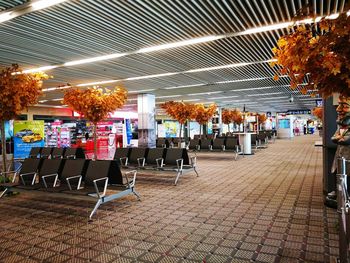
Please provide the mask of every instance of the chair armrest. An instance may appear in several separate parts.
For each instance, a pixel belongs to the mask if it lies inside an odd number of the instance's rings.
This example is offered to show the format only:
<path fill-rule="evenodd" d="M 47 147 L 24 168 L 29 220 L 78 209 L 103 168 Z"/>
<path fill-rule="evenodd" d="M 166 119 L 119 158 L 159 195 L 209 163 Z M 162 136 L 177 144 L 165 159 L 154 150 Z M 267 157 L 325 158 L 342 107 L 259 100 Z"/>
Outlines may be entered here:
<path fill-rule="evenodd" d="M 226 146 L 224 145 L 222 145 L 222 150 L 225 151 L 226 150 Z"/>
<path fill-rule="evenodd" d="M 183 170 L 183 159 L 178 159 L 176 160 L 177 166 L 178 171 Z"/>
<path fill-rule="evenodd" d="M 138 170 L 131 170 L 133 171 L 129 171 L 125 173 L 125 175 L 128 187 L 131 188 L 135 186 L 137 171 Z M 128 174 L 129 176 L 129 174 L 133 174 L 133 178 L 130 182 L 129 179 Z"/>
<path fill-rule="evenodd" d="M 200 145 L 196 145 L 196 150 L 199 151 L 200 149 Z"/>
<path fill-rule="evenodd" d="M 196 167 L 197 162 L 197 158 L 198 157 L 194 156 L 190 158 L 191 164 L 192 167 Z"/>
<path fill-rule="evenodd" d="M 208 147 L 210 151 L 211 151 L 213 147 L 211 146 L 213 145 L 209 145 L 209 147 Z"/>
<path fill-rule="evenodd" d="M 66 159 L 76 159 L 76 155 L 66 155 L 66 157 L 65 155 Z"/>
<path fill-rule="evenodd" d="M 72 190 L 72 189 L 71 185 L 70 180 L 75 179 L 79 178 L 77 179 L 79 179 L 77 187 L 76 191 L 77 190 L 81 189 L 80 188 L 81 183 L 82 179 L 82 176 L 80 175 L 76 175 L 78 176 L 74 176 L 66 178 L 67 183 L 70 190 Z"/>
<path fill-rule="evenodd" d="M 98 197 L 99 198 L 100 198 L 105 196 L 108 184 L 108 177 L 104 177 L 102 178 L 101 178 L 93 180 L 94 187 L 97 195 Z M 105 181 L 104 185 L 103 192 L 101 195 L 97 185 L 98 184 L 96 183 L 100 181 Z"/>
<path fill-rule="evenodd" d="M 140 167 L 144 167 L 145 165 L 145 158 L 143 157 L 139 158 L 137 158 L 138 166 Z"/>
<path fill-rule="evenodd" d="M 26 173 L 20 174 L 20 177 L 22 181 L 23 185 L 25 185 L 25 180 L 24 182 L 23 176 L 32 175 L 33 175 L 33 177 L 31 185 L 34 185 L 37 174 L 36 172 L 29 172 L 31 173 Z"/>
<path fill-rule="evenodd" d="M 127 166 L 128 162 L 128 157 L 122 157 L 118 160 L 120 160 L 120 164 L 123 166 Z M 124 160 L 124 164 L 123 162 Z"/>
<path fill-rule="evenodd" d="M 64 157 L 61 155 L 51 155 L 51 159 L 56 159 L 57 158 L 61 159 Z"/>
<path fill-rule="evenodd" d="M 164 159 L 162 158 L 158 158 L 156 159 L 157 167 L 158 168 L 162 168 L 164 165 Z"/>
<path fill-rule="evenodd" d="M 56 187 L 58 176 L 58 174 L 56 173 L 54 174 L 45 175 L 41 177 L 43 181 L 45 188 L 48 188 L 46 180 L 46 178 L 51 177 L 55 177 L 53 185 L 53 187 Z"/>

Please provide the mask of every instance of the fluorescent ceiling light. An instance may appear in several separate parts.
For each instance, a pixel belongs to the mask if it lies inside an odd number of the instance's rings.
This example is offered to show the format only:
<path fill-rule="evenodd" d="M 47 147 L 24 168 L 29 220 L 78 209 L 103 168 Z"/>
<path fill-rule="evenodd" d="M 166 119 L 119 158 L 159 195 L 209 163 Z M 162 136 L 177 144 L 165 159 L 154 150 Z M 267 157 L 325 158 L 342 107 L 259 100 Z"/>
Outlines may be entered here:
<path fill-rule="evenodd" d="M 150 47 L 146 48 L 143 48 L 135 52 L 136 53 L 146 53 L 150 52 L 163 50 L 168 49 L 185 46 L 202 43 L 216 40 L 226 37 L 223 35 L 218 35 L 216 36 L 209 36 L 191 39 L 189 40 L 182 41 L 166 44 L 155 46 Z"/>
<path fill-rule="evenodd" d="M 164 98 L 180 97 L 183 95 L 168 95 L 166 96 L 160 96 L 156 97 L 157 99 Z"/>
<path fill-rule="evenodd" d="M 237 33 L 237 35 L 244 35 L 253 34 L 270 31 L 280 29 L 287 28 L 293 25 L 294 22 L 285 22 L 287 23 L 282 23 L 274 24 L 266 26 L 258 27 L 245 30 L 241 32 Z"/>
<path fill-rule="evenodd" d="M 224 99 L 238 97 L 240 96 L 236 95 L 235 96 L 231 96 L 219 97 L 211 97 L 207 99 Z"/>
<path fill-rule="evenodd" d="M 127 53 L 116 53 L 114 54 L 113 54 L 101 56 L 85 59 L 72 61 L 64 63 L 63 66 L 72 66 L 82 64 L 90 63 L 99 61 L 108 60 L 121 57 L 127 55 Z"/>
<path fill-rule="evenodd" d="M 89 86 L 93 86 L 107 84 L 114 83 L 122 80 L 105 80 L 107 81 L 102 81 L 94 82 L 79 84 L 78 84 L 74 86 L 80 87 Z"/>
<path fill-rule="evenodd" d="M 48 101 L 49 100 L 39 100 L 39 103 L 44 103 Z"/>
<path fill-rule="evenodd" d="M 2 14 L 0 14 L 0 23 L 7 21 L 13 18 L 14 16 L 13 17 L 13 12 L 6 12 Z"/>
<path fill-rule="evenodd" d="M 156 89 L 143 89 L 145 90 L 140 90 L 128 91 L 129 94 L 137 93 L 141 93 L 146 92 L 153 91 Z"/>
<path fill-rule="evenodd" d="M 33 2 L 30 6 L 32 7 L 32 11 L 34 11 L 46 8 L 63 2 L 67 0 L 38 0 L 40 1 Z"/>
<path fill-rule="evenodd" d="M 211 92 L 203 92 L 197 93 L 185 94 L 189 96 L 206 95 L 209 95 L 214 94 L 223 93 L 223 91 L 213 91 Z"/>
<path fill-rule="evenodd" d="M 284 87 L 288 87 L 291 85 L 280 85 L 278 86 L 273 86 L 261 87 L 251 88 L 241 89 L 237 89 L 229 90 L 232 92 L 246 91 L 257 90 L 271 89 L 276 88 Z"/>
<path fill-rule="evenodd" d="M 204 86 L 208 84 L 206 83 L 201 83 L 199 84 L 184 85 L 180 86 L 166 87 L 161 89 L 163 89 L 167 90 L 176 89 L 184 88 L 193 87 Z"/>
<path fill-rule="evenodd" d="M 155 78 L 174 75 L 180 74 L 180 72 L 172 72 L 174 73 L 169 72 L 169 73 L 156 74 L 152 75 L 148 75 L 144 76 L 134 77 L 124 79 L 122 79 L 126 81 L 135 80 L 146 79 L 151 78 Z"/>
<path fill-rule="evenodd" d="M 268 93 L 254 94 L 245 95 L 250 97 L 251 95 L 252 97 L 255 96 L 265 96 L 274 95 L 283 94 L 283 92 L 274 92 L 270 93 Z"/>
<path fill-rule="evenodd" d="M 60 101 L 64 99 L 62 98 L 57 98 L 55 99 L 50 100 L 52 101 Z"/>
<path fill-rule="evenodd" d="M 200 101 L 200 99 L 187 99 L 179 101 L 181 102 L 181 101 L 185 102 L 198 101 Z"/>
<path fill-rule="evenodd" d="M 287 96 L 280 96 L 282 97 L 277 97 L 265 98 L 261 98 L 257 100 L 268 100 L 281 99 L 285 99 L 289 97 Z"/>
<path fill-rule="evenodd" d="M 43 71 L 45 71 L 56 68 L 57 67 L 59 66 L 43 66 L 38 68 L 28 69 L 21 72 L 24 73 L 33 73 Z"/>

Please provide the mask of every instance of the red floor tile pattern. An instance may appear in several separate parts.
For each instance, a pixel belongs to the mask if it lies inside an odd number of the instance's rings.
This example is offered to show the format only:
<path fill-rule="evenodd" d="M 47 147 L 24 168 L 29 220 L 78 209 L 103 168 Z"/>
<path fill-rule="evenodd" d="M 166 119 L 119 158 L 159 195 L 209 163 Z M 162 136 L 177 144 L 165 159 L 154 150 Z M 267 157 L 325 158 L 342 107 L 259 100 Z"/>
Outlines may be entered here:
<path fill-rule="evenodd" d="M 190 173 L 183 176 L 177 186 L 173 185 L 173 177 L 165 176 L 139 175 L 136 187 L 142 196 L 142 202 L 131 196 L 103 205 L 92 223 L 88 223 L 87 216 L 93 204 L 88 202 L 79 202 L 66 199 L 57 199 L 22 193 L 17 196 L 0 199 L 0 262 L 181 262 L 328 262 L 339 253 L 336 228 L 337 216 L 334 210 L 324 207 L 322 200 L 322 150 L 313 146 L 316 136 L 301 136 L 291 140 L 278 140 L 266 149 L 259 150 L 254 156 L 241 157 L 235 162 L 231 153 L 197 153 L 200 178 Z"/>

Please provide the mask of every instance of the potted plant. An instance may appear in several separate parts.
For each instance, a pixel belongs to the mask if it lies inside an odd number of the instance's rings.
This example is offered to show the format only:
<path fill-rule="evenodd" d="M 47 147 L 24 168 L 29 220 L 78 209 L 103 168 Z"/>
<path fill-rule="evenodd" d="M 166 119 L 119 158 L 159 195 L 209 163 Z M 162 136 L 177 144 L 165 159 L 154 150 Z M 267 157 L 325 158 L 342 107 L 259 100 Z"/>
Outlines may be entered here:
<path fill-rule="evenodd" d="M 93 123 L 94 154 L 93 159 L 96 160 L 97 158 L 97 135 L 96 130 L 97 122 L 101 121 L 107 118 L 108 114 L 120 108 L 125 104 L 127 97 L 127 91 L 124 87 L 118 86 L 112 89 L 104 89 L 95 87 L 82 90 L 74 87 L 66 90 L 64 94 L 64 98 L 62 103 L 67 105 L 73 110 L 77 112 L 82 116 Z"/>

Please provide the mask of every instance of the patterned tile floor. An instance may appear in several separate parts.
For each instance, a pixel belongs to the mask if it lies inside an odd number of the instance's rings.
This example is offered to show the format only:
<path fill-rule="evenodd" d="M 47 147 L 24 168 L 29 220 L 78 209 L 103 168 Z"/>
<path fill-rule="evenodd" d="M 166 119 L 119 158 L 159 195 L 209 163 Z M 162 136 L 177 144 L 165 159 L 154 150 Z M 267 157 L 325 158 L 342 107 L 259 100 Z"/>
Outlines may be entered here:
<path fill-rule="evenodd" d="M 322 156 L 320 147 L 313 147 L 317 136 L 302 136 L 289 140 L 278 140 L 266 149 L 259 150 L 254 156 L 241 157 L 235 162 L 231 153 L 198 153 L 199 178 L 190 173 L 184 175 L 177 186 L 172 185 L 173 178 L 168 176 L 139 175 L 136 187 L 142 196 L 142 201 L 136 201 L 133 195 L 102 206 L 92 222 L 88 222 L 87 215 L 93 204 L 88 202 L 79 202 L 66 199 L 56 199 L 23 193 L 17 196 L 0 199 L 0 262 L 185 262 L 330 262 L 338 253 L 338 237 L 336 227 L 337 218 L 335 210 L 324 207 L 322 199 Z"/>

